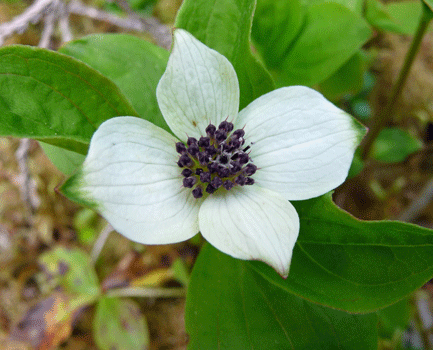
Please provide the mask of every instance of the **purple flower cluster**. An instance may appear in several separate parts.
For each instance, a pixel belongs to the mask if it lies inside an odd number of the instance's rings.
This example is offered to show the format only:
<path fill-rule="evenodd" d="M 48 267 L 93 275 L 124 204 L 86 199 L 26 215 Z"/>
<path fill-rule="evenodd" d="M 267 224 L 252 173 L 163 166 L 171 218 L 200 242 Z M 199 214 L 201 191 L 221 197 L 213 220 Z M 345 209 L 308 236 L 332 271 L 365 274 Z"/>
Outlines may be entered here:
<path fill-rule="evenodd" d="M 176 150 L 180 155 L 177 165 L 183 169 L 181 173 L 184 177 L 183 182 L 183 187 L 192 188 L 192 192 L 195 198 L 201 198 L 204 192 L 211 194 L 221 187 L 229 190 L 237 185 L 241 186 L 254 184 L 254 179 L 250 177 L 256 172 L 257 166 L 251 163 L 251 159 L 246 151 L 251 147 L 242 148 L 245 143 L 244 137 L 245 133 L 243 129 L 238 129 L 233 132 L 233 124 L 224 120 L 217 128 L 213 124 L 209 124 L 206 129 L 206 136 L 203 136 L 198 140 L 192 137 L 188 138 L 186 145 L 181 142 L 176 143 Z"/>

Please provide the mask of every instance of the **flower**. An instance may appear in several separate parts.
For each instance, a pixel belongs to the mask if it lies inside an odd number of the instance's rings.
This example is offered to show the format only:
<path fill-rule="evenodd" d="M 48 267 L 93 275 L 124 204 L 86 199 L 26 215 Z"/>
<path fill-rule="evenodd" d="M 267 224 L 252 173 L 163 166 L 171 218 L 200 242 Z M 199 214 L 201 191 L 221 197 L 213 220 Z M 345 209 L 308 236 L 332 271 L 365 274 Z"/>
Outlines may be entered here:
<path fill-rule="evenodd" d="M 266 262 L 284 277 L 288 274 L 293 249 L 299 233 L 299 216 L 289 200 L 304 200 L 329 192 L 345 180 L 356 148 L 364 133 L 364 128 L 317 92 L 307 87 L 295 86 L 277 89 L 256 99 L 239 113 L 239 86 L 234 68 L 225 57 L 201 43 L 185 30 L 177 29 L 174 33 L 173 49 L 166 70 L 157 87 L 157 100 L 164 118 L 176 137 L 145 120 L 133 117 L 115 117 L 101 124 L 92 138 L 87 156 L 80 170 L 63 185 L 62 192 L 75 201 L 92 206 L 102 214 L 118 232 L 134 241 L 146 244 L 167 244 L 187 240 L 199 232 L 217 249 L 236 258 Z"/>

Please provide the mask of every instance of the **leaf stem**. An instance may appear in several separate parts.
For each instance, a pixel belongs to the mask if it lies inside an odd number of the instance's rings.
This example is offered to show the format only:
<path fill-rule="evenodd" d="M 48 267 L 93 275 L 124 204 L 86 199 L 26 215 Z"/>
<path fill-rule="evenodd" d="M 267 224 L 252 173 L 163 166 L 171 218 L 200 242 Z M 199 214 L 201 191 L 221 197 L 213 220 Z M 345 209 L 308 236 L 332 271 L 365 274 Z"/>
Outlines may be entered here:
<path fill-rule="evenodd" d="M 370 127 L 370 131 L 367 135 L 363 143 L 363 146 L 361 150 L 361 157 L 364 161 L 368 158 L 373 144 L 379 134 L 391 118 L 394 109 L 403 87 L 406 81 L 411 67 L 424 35 L 432 18 L 432 11 L 423 3 L 423 10 L 420 22 L 416 33 L 409 50 L 406 56 L 404 64 L 401 70 L 397 81 L 392 90 L 391 95 L 386 105 L 374 118 Z"/>
<path fill-rule="evenodd" d="M 132 287 L 128 287 L 124 288 L 118 288 L 107 291 L 105 295 L 108 297 L 134 297 L 157 298 L 182 298 L 186 296 L 186 288 L 154 288 Z"/>

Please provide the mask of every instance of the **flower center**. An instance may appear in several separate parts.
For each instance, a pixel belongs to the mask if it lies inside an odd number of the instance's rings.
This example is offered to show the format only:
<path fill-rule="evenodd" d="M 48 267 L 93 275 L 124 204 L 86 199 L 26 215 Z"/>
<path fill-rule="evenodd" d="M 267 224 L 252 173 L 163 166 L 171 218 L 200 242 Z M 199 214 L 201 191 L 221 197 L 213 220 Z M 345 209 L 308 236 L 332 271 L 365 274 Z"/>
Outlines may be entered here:
<path fill-rule="evenodd" d="M 203 136 L 198 140 L 192 137 L 189 137 L 186 145 L 181 142 L 176 143 L 176 150 L 180 155 L 177 165 L 183 169 L 181 173 L 184 177 L 183 182 L 183 186 L 192 189 L 193 196 L 200 199 L 204 193 L 212 194 L 221 187 L 230 190 L 234 187 L 254 184 L 254 179 L 250 177 L 256 172 L 257 168 L 252 162 L 247 151 L 251 146 L 243 147 L 245 142 L 243 129 L 238 129 L 233 132 L 233 124 L 224 120 L 217 129 L 214 125 L 210 124 L 206 129 L 207 136 Z"/>

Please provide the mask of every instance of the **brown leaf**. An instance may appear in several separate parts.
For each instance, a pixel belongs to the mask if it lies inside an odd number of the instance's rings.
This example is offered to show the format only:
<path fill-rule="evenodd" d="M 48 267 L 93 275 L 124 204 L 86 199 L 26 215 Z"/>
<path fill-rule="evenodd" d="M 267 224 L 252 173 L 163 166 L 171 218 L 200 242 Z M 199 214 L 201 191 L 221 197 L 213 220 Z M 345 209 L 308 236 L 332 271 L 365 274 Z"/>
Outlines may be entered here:
<path fill-rule="evenodd" d="M 23 319 L 11 330 L 10 341 L 26 342 L 30 345 L 32 349 L 39 350 L 50 350 L 56 347 L 70 336 L 72 329 L 72 323 L 77 310 L 77 303 L 74 304 L 74 310 L 70 305 L 70 300 L 67 295 L 61 292 L 57 292 L 43 300 L 28 310 Z"/>

